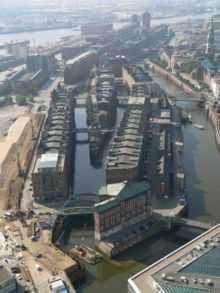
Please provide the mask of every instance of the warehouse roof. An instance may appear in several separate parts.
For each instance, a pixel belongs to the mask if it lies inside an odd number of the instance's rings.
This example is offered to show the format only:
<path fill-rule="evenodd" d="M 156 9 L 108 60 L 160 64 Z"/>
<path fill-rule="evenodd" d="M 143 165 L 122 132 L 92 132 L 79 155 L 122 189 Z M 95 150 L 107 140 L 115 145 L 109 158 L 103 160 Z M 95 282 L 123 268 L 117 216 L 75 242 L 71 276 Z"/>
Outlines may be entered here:
<path fill-rule="evenodd" d="M 38 165 L 38 169 L 52 168 L 56 168 L 58 160 L 58 153 L 44 153 L 46 154 L 42 154 L 39 160 Z"/>
<path fill-rule="evenodd" d="M 80 62 L 82 60 L 86 58 L 92 54 L 96 53 L 93 51 L 88 51 L 84 53 L 83 53 L 80 55 L 74 58 L 67 61 L 66 64 L 68 65 L 72 65 L 76 63 L 76 62 Z"/>

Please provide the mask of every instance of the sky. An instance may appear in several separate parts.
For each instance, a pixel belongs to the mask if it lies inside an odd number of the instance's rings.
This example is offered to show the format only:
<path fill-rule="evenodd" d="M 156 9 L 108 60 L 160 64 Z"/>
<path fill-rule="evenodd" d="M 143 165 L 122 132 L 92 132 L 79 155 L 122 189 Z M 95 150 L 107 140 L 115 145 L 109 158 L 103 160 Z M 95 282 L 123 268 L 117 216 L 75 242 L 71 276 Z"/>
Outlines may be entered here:
<path fill-rule="evenodd" d="M 156 2 L 165 3 L 178 2 L 180 3 L 185 1 L 186 2 L 188 0 L 0 0 L 0 7 L 14 8 L 18 6 L 30 6 L 34 4 L 38 4 L 40 3 L 45 5 L 53 3 L 55 3 L 59 6 L 64 6 L 70 4 L 72 5 L 70 6 L 74 6 L 75 3 L 78 3 L 77 7 L 81 3 L 85 5 L 85 4 L 90 2 L 95 4 L 96 3 L 105 3 L 107 4 L 114 1 L 115 3 L 124 2 L 131 2 L 138 3 L 142 2 L 147 5 L 150 3 L 154 3 L 155 4 Z M 189 1 L 190 2 L 195 2 L 193 0 Z M 202 2 L 208 0 L 201 0 Z"/>

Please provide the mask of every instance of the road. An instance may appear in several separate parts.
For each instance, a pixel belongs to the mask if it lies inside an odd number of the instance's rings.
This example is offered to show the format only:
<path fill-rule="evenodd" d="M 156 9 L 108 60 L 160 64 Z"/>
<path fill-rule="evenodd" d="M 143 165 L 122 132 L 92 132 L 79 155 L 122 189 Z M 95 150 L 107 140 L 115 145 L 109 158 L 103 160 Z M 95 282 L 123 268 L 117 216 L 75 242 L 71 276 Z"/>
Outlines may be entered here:
<path fill-rule="evenodd" d="M 49 104 L 51 99 L 50 94 L 52 90 L 52 89 L 56 87 L 58 83 L 59 82 L 63 80 L 63 78 L 59 76 L 55 77 L 54 77 L 49 80 L 38 93 L 39 94 L 35 97 L 34 98 L 34 104 L 32 110 L 32 112 L 37 112 L 38 107 L 41 106 L 46 106 L 48 111 Z"/>
<path fill-rule="evenodd" d="M 46 121 L 48 111 L 50 102 L 51 99 L 50 94 L 53 88 L 57 86 L 58 82 L 62 81 L 62 78 L 59 76 L 57 77 L 49 80 L 45 86 L 40 90 L 38 94 L 34 99 L 34 103 L 33 107 L 31 111 L 34 113 L 36 113 L 40 105 L 45 107 L 45 111 L 41 113 L 45 113 L 45 119 L 42 126 L 40 134 L 37 139 L 32 159 L 28 173 L 25 183 L 21 200 L 20 205 L 21 210 L 25 210 L 33 208 L 33 193 L 31 179 L 31 175 L 36 163 L 38 147 L 41 139 L 42 130 L 44 129 L 44 125 Z"/>

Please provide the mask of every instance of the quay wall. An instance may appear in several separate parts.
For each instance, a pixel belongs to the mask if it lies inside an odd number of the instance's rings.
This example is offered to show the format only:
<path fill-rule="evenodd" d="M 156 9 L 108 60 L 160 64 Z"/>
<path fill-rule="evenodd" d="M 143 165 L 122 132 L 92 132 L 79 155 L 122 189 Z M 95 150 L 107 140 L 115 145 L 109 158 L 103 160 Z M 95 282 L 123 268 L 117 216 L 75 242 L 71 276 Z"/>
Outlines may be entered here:
<path fill-rule="evenodd" d="M 220 145 L 220 119 L 219 115 L 216 111 L 211 103 L 207 103 L 206 106 L 206 111 L 209 118 L 212 124 L 215 129 L 215 136 L 217 144 Z"/>
<path fill-rule="evenodd" d="M 57 216 L 54 220 L 53 226 L 52 229 L 50 236 L 50 240 L 52 244 L 52 248 L 53 247 L 57 250 L 63 255 L 70 260 L 69 262 L 69 266 L 62 268 L 64 277 L 66 282 L 68 283 L 71 289 L 70 292 L 74 292 L 75 293 L 74 284 L 84 279 L 86 273 L 84 265 L 79 262 L 71 257 L 69 254 L 62 250 L 62 244 L 58 243 L 60 238 L 62 238 L 63 234 L 65 230 L 65 225 L 64 223 L 66 219 L 66 217 L 62 216 Z"/>
<path fill-rule="evenodd" d="M 164 77 L 168 80 L 170 81 L 185 92 L 190 95 L 197 98 L 201 98 L 201 94 L 195 91 L 189 86 L 183 82 L 179 80 L 176 76 L 169 72 L 165 69 L 154 63 L 150 61 L 147 62 L 147 63 L 153 71 L 159 74 Z"/>
<path fill-rule="evenodd" d="M 121 244 L 123 243 L 118 242 L 118 243 L 113 245 L 112 243 L 107 242 L 103 241 L 99 242 L 96 244 L 96 248 L 102 253 L 108 257 L 113 258 L 123 252 L 137 244 L 150 238 L 162 232 L 162 231 L 166 231 L 165 226 L 164 224 L 159 223 L 151 226 L 151 228 L 146 232 L 142 232 L 141 234 L 137 235 L 134 237 L 129 239 L 126 243 Z"/>

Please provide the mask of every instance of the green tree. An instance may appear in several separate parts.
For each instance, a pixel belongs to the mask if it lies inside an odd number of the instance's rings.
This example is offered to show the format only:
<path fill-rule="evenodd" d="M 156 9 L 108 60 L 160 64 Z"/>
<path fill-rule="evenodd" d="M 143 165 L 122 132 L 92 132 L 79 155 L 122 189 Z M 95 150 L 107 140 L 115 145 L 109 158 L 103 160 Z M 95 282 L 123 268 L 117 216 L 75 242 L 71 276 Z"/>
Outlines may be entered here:
<path fill-rule="evenodd" d="M 21 95 L 17 96 L 16 97 L 16 102 L 19 106 L 26 105 L 27 101 L 26 97 L 24 96 L 19 96 Z"/>

